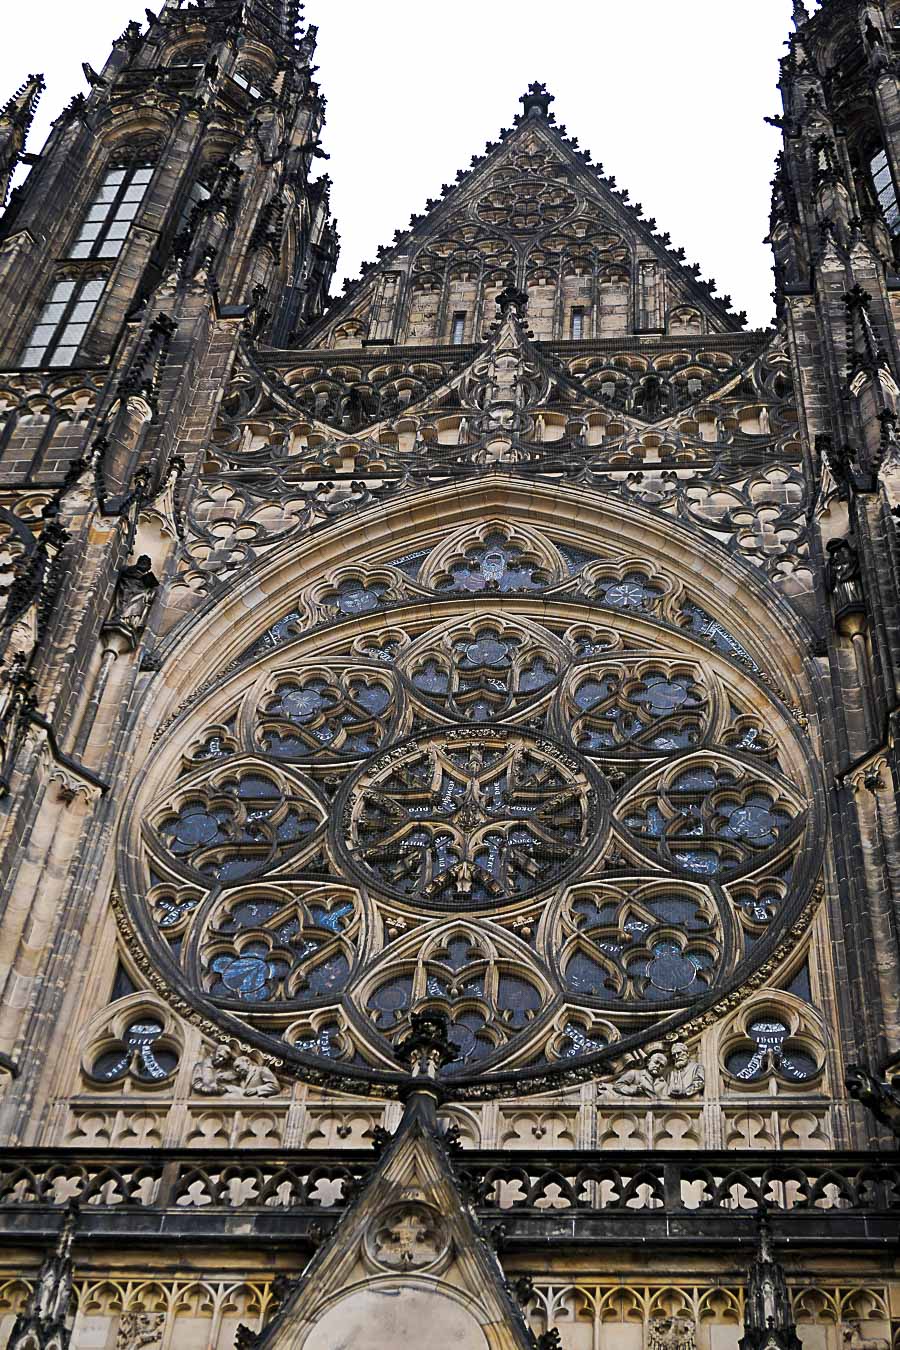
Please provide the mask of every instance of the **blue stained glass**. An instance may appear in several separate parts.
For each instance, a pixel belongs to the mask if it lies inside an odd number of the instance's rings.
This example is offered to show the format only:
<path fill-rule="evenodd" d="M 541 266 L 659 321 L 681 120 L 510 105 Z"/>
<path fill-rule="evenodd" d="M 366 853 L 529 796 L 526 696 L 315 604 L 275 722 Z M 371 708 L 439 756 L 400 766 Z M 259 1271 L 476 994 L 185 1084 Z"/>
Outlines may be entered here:
<path fill-rule="evenodd" d="M 682 609 L 682 614 L 688 621 L 690 631 L 710 642 L 716 649 L 730 656 L 735 657 L 754 671 L 760 673 L 760 668 L 747 651 L 719 622 L 698 606 L 691 602 L 687 602 Z"/>
<path fill-rule="evenodd" d="M 321 995 L 333 993 L 343 990 L 349 977 L 350 968 L 347 959 L 341 954 L 337 954 L 331 958 L 312 968 L 309 972 L 307 978 L 307 984 L 310 992 L 316 995 Z"/>
<path fill-rule="evenodd" d="M 562 1044 L 560 1052 L 563 1058 L 573 1058 L 598 1052 L 607 1047 L 608 1042 L 604 1039 L 597 1039 L 589 1037 L 583 1028 L 574 1023 L 570 1022 L 565 1025 L 564 1030 L 565 1039 Z"/>
<path fill-rule="evenodd" d="M 633 573 L 620 580 L 605 580 L 598 583 L 598 593 L 603 603 L 617 608 L 636 609 L 650 608 L 659 597 L 660 593 L 657 589 L 649 585 L 647 578 L 639 573 Z"/>
<path fill-rule="evenodd" d="M 673 783 L 672 790 L 676 792 L 704 792 L 714 789 L 718 784 L 715 772 L 706 766 L 689 770 L 679 775 Z M 723 782 L 729 780 L 723 778 Z"/>
<path fill-rule="evenodd" d="M 645 689 L 635 695 L 633 701 L 646 706 L 653 716 L 663 716 L 676 710 L 690 701 L 690 694 L 688 682 L 668 681 L 662 678 L 648 677 Z M 694 705 L 697 700 L 691 700 Z"/>
<path fill-rule="evenodd" d="M 315 1038 L 299 1040 L 295 1042 L 296 1049 L 302 1053 L 331 1058 L 337 1058 L 339 1051 L 335 1042 L 340 1033 L 338 1026 L 329 1026 L 321 1030 Z"/>
<path fill-rule="evenodd" d="M 527 668 L 523 671 L 520 681 L 520 689 L 524 692 L 531 692 L 545 687 L 556 679 L 556 670 L 539 657 Z"/>
<path fill-rule="evenodd" d="M 415 687 L 426 693 L 443 694 L 449 690 L 449 674 L 433 660 L 429 660 L 422 668 L 413 675 L 412 682 Z"/>
<path fill-rule="evenodd" d="M 345 583 L 341 586 L 336 600 L 337 606 L 342 613 L 350 615 L 370 612 L 378 608 L 381 600 L 381 596 L 386 588 L 382 586 L 377 588 L 367 588 L 359 581 Z"/>
<path fill-rule="evenodd" d="M 355 700 L 370 713 L 377 714 L 384 712 L 391 702 L 391 694 L 383 685 L 377 684 L 354 686 L 351 692 Z"/>
<path fill-rule="evenodd" d="M 715 852 L 707 850 L 687 850 L 672 848 L 672 855 L 677 864 L 687 870 L 700 875 L 713 875 L 721 869 L 729 870 L 735 867 L 734 863 L 721 860 Z"/>
<path fill-rule="evenodd" d="M 218 974 L 226 992 L 243 1000 L 254 1001 L 269 1001 L 275 992 L 271 982 L 278 974 L 284 974 L 287 970 L 286 963 L 269 960 L 265 948 L 256 945 L 248 948 L 240 955 L 221 955 L 213 960 L 210 968 Z"/>
<path fill-rule="evenodd" d="M 510 654 L 508 644 L 494 639 L 484 638 L 470 644 L 465 648 L 465 659 L 471 666 L 480 667 L 499 667 L 508 665 Z"/>
<path fill-rule="evenodd" d="M 313 905 L 309 907 L 310 916 L 317 927 L 333 932 L 338 933 L 347 927 L 350 917 L 353 913 L 353 906 L 350 902 L 329 910 Z"/>
<path fill-rule="evenodd" d="M 194 899 L 179 901 L 171 897 L 163 896 L 155 902 L 156 909 L 160 911 L 161 916 L 158 920 L 159 927 L 164 930 L 176 926 L 184 917 L 195 909 L 198 901 Z"/>
<path fill-rule="evenodd" d="M 309 721 L 325 709 L 334 706 L 334 700 L 323 696 L 318 689 L 311 688 L 294 690 L 282 696 L 280 710 L 284 714 L 299 722 Z"/>

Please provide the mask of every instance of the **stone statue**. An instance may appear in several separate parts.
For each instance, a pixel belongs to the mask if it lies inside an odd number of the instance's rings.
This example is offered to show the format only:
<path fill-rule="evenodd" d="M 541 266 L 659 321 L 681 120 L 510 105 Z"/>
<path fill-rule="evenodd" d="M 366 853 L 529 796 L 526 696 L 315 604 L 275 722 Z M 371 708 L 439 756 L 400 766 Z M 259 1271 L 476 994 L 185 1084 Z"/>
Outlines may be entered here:
<path fill-rule="evenodd" d="M 860 568 L 857 550 L 847 538 L 829 540 L 827 547 L 828 556 L 827 569 L 828 588 L 833 592 L 841 585 L 858 581 L 860 577 Z"/>
<path fill-rule="evenodd" d="M 275 1074 L 265 1065 L 255 1063 L 249 1056 L 240 1056 L 234 1060 L 234 1071 L 238 1079 L 240 1093 L 245 1096 L 268 1097 L 276 1095 L 280 1092 L 280 1085 Z"/>
<path fill-rule="evenodd" d="M 696 1338 L 696 1328 L 692 1319 L 684 1316 L 652 1318 L 648 1326 L 650 1350 L 695 1350 Z"/>
<path fill-rule="evenodd" d="M 650 1055 L 645 1065 L 626 1070 L 612 1083 L 612 1090 L 621 1096 L 634 1096 L 659 1097 L 665 1095 L 666 1087 L 666 1055 L 661 1051 L 656 1051 Z"/>
<path fill-rule="evenodd" d="M 220 1043 L 213 1048 L 211 1053 L 198 1061 L 192 1075 L 192 1092 L 202 1096 L 229 1096 L 268 1097 L 276 1095 L 280 1090 L 280 1084 L 275 1074 L 265 1066 L 257 1063 L 248 1055 L 236 1055 L 228 1044 Z"/>
<path fill-rule="evenodd" d="M 148 555 L 141 555 L 134 564 L 123 567 L 119 574 L 115 590 L 112 611 L 108 622 L 113 625 L 121 625 L 137 633 L 144 625 L 153 595 L 160 583 L 152 571 L 152 561 Z"/>
<path fill-rule="evenodd" d="M 705 1088 L 705 1073 L 698 1060 L 692 1058 L 685 1043 L 678 1042 L 673 1044 L 667 1055 L 663 1050 L 656 1050 L 649 1055 L 645 1064 L 627 1069 L 616 1078 L 611 1085 L 612 1091 L 623 1096 L 656 1098 L 688 1098 L 702 1095 Z"/>
<path fill-rule="evenodd" d="M 670 1056 L 671 1064 L 667 1077 L 666 1087 L 669 1096 L 685 1098 L 702 1095 L 705 1088 L 705 1073 L 699 1061 L 690 1057 L 687 1046 L 680 1041 L 671 1046 Z"/>

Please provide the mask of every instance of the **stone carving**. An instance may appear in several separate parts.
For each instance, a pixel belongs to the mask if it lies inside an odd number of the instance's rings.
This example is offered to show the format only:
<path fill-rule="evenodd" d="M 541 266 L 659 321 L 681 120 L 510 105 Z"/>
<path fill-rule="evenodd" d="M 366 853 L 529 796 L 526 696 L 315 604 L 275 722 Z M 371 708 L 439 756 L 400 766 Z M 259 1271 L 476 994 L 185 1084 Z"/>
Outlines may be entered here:
<path fill-rule="evenodd" d="M 648 1336 L 649 1350 L 695 1350 L 696 1342 L 696 1327 L 692 1319 L 685 1316 L 652 1318 L 648 1324 Z"/>
<path fill-rule="evenodd" d="M 165 1325 L 165 1312 L 130 1312 L 124 1314 L 120 1320 L 115 1350 L 154 1350 L 161 1342 Z"/>
<path fill-rule="evenodd" d="M 152 561 L 148 555 L 141 555 L 134 564 L 127 565 L 121 569 L 116 585 L 111 613 L 106 626 L 124 630 L 130 634 L 137 635 L 144 626 L 153 596 L 160 584 L 152 569 Z"/>
<path fill-rule="evenodd" d="M 270 1097 L 278 1094 L 281 1089 L 276 1075 L 264 1065 L 256 1062 L 248 1055 L 237 1054 L 227 1043 L 218 1043 L 209 1054 L 199 1060 L 194 1069 L 192 1077 L 192 1090 L 195 1094 L 205 1096 L 227 1096 Z"/>
<path fill-rule="evenodd" d="M 677 1041 L 668 1051 L 668 1056 L 661 1050 L 652 1051 L 645 1064 L 626 1069 L 611 1085 L 612 1090 L 619 1095 L 636 1097 L 663 1098 L 669 1097 L 686 1098 L 702 1095 L 705 1087 L 705 1073 L 699 1061 L 691 1056 L 686 1045 Z"/>
<path fill-rule="evenodd" d="M 894 1072 L 896 1065 L 889 1068 L 885 1078 L 876 1077 L 867 1068 L 853 1065 L 848 1068 L 846 1082 L 850 1095 L 872 1111 L 876 1118 L 892 1130 L 900 1138 L 900 1076 Z"/>
<path fill-rule="evenodd" d="M 393 1270 L 413 1270 L 432 1265 L 445 1254 L 449 1240 L 446 1227 L 438 1213 L 429 1206 L 419 1203 L 410 1203 L 392 1208 L 376 1222 L 371 1232 L 369 1245 L 372 1258 L 381 1265 Z"/>
<path fill-rule="evenodd" d="M 625 1070 L 611 1086 L 618 1095 L 629 1096 L 663 1097 L 666 1093 L 666 1073 L 667 1063 L 665 1054 L 657 1050 L 649 1056 L 646 1065 Z"/>
<path fill-rule="evenodd" d="M 671 1065 L 667 1079 L 667 1094 L 674 1097 L 690 1097 L 702 1095 L 705 1085 L 705 1073 L 698 1060 L 691 1058 L 686 1044 L 679 1042 L 671 1046 L 670 1055 Z"/>
<path fill-rule="evenodd" d="M 842 1344 L 846 1350 L 888 1350 L 889 1344 L 887 1340 L 882 1338 L 868 1338 L 863 1336 L 860 1321 L 851 1321 L 842 1325 Z"/>

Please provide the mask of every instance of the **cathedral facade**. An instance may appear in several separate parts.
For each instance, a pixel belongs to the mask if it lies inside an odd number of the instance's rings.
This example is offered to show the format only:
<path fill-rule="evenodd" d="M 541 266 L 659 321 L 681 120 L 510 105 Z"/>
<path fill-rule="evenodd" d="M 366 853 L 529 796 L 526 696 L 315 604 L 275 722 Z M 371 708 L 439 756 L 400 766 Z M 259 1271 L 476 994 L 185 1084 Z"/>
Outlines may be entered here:
<path fill-rule="evenodd" d="M 557 120 L 548 89 L 532 84 L 510 124 L 336 296 L 329 295 L 339 243 L 319 162 L 325 102 L 314 75 L 315 33 L 295 0 L 168 0 L 144 25 L 131 23 L 34 155 L 25 142 L 44 81 L 32 75 L 0 112 L 0 434 L 0 1338 L 14 1350 L 385 1350 L 423 1336 L 461 1350 L 890 1350 L 900 1345 L 900 830 L 896 735 L 900 710 L 900 2 L 798 0 L 781 76 L 783 141 L 772 198 L 776 324 L 755 332 Z"/>

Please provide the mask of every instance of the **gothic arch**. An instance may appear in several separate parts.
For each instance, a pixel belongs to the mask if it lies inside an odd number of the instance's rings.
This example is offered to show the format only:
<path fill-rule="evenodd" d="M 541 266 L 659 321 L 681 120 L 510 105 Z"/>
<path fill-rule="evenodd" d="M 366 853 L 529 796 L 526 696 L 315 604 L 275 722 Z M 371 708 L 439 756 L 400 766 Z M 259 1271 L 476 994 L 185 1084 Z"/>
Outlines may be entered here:
<path fill-rule="evenodd" d="M 134 734 L 136 773 L 120 828 L 120 914 L 133 962 L 181 1009 L 288 1061 L 304 1076 L 349 1084 L 394 1081 L 390 1046 L 415 1000 L 456 999 L 461 1091 L 480 1074 L 513 1090 L 542 1077 L 595 1070 L 616 1054 L 695 1017 L 781 951 L 787 930 L 809 912 L 819 864 L 819 798 L 802 708 L 808 701 L 796 619 L 743 564 L 646 512 L 627 512 L 611 499 L 494 477 L 435 494 L 413 493 L 389 507 L 343 517 L 298 543 L 286 541 L 165 639 L 157 694 L 149 690 Z M 437 801 L 398 844 L 374 807 L 438 767 L 453 819 L 447 826 Z M 745 894 L 764 887 L 775 922 L 732 905 L 726 879 L 733 871 Z M 621 958 L 598 960 L 610 927 L 631 935 Z M 693 815 L 707 843 L 698 853 L 678 821 Z M 278 998 L 277 1017 L 247 1015 L 248 1003 Z M 471 818 L 462 825 L 464 793 L 474 794 Z M 743 932 L 752 932 L 755 957 L 743 955 Z"/>

